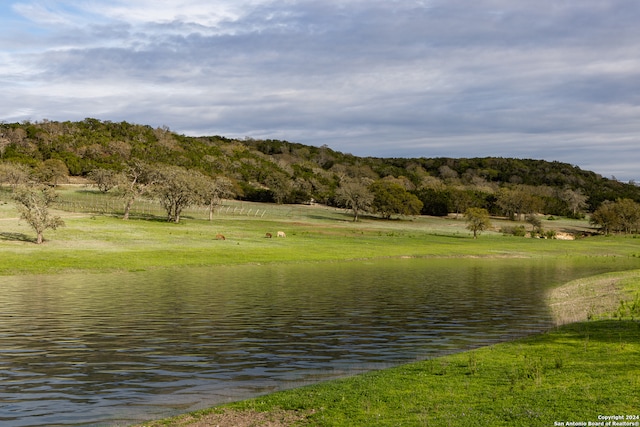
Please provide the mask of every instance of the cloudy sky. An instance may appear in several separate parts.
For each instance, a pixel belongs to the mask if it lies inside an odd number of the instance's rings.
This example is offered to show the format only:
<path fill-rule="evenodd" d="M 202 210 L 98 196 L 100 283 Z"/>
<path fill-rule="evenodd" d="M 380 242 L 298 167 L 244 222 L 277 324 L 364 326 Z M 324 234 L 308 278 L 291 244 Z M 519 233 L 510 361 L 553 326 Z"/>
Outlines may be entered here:
<path fill-rule="evenodd" d="M 81 120 L 86 117 L 168 127 L 181 134 L 284 139 L 364 156 L 399 157 L 478 157 L 493 156 L 558 160 L 622 180 L 640 180 L 640 1 L 631 0 L 3 0 L 0 5 L 0 120 L 11 123 L 26 120 Z"/>

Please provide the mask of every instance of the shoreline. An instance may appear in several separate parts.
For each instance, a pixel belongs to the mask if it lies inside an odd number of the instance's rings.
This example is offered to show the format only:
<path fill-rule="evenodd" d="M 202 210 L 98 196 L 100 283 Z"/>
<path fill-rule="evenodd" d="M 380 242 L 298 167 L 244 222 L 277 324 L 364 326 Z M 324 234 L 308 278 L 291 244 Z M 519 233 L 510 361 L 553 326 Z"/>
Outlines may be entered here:
<path fill-rule="evenodd" d="M 364 376 L 384 376 L 405 368 L 422 365 L 426 366 L 441 363 L 442 367 L 451 359 L 468 359 L 467 367 L 474 374 L 477 367 L 474 354 L 478 352 L 491 352 L 506 346 L 519 346 L 525 349 L 528 344 L 540 340 L 552 333 L 560 331 L 564 328 L 575 329 L 588 328 L 589 323 L 609 321 L 614 318 L 623 323 L 625 316 L 620 311 L 620 306 L 640 297 L 640 269 L 620 272 L 607 273 L 571 281 L 549 291 L 546 298 L 552 313 L 555 325 L 547 331 L 511 341 L 460 352 L 423 361 L 410 363 L 342 379 L 328 381 L 312 386 L 304 386 L 296 389 L 273 393 L 255 398 L 217 406 L 164 419 L 135 424 L 135 427 L 202 427 L 214 425 L 221 427 L 226 426 L 242 427 L 257 426 L 283 427 L 297 425 L 311 425 L 308 418 L 321 409 L 289 410 L 282 408 L 266 411 L 260 411 L 255 408 L 261 405 L 251 403 L 271 398 L 274 395 L 303 393 L 306 388 L 332 388 Z M 555 360 L 556 367 L 568 362 Z M 590 338 L 587 332 L 587 343 Z M 330 421 L 327 425 L 333 425 Z"/>
<path fill-rule="evenodd" d="M 566 324 L 583 322 L 591 320 L 598 320 L 605 316 L 613 316 L 622 302 L 627 303 L 635 298 L 631 283 L 640 283 L 640 270 L 628 270 L 626 271 L 607 273 L 575 280 L 553 289 L 548 292 L 546 299 L 556 326 L 561 326 Z"/>
<path fill-rule="evenodd" d="M 637 258 L 640 253 L 638 241 L 632 238 L 599 236 L 569 241 L 516 238 L 492 231 L 473 241 L 462 220 L 426 217 L 388 222 L 376 219 L 363 219 L 357 223 L 344 220 L 345 215 L 317 207 L 298 209 L 291 215 L 286 207 L 270 207 L 284 210 L 267 219 L 243 218 L 220 215 L 213 223 L 199 218 L 187 218 L 179 225 L 156 220 L 135 219 L 125 222 L 113 216 L 64 214 L 68 226 L 46 234 L 45 245 L 39 246 L 30 242 L 32 232 L 18 221 L 13 225 L 13 210 L 6 208 L 3 213 L 12 219 L 3 224 L 6 236 L 0 244 L 5 250 L 1 276 L 80 274 L 146 271 L 165 268 L 206 267 L 292 263 L 341 262 L 387 258 L 478 258 L 489 259 L 512 258 L 582 258 L 615 263 L 620 258 Z M 558 286 L 564 293 L 549 296 L 549 304 L 557 309 L 556 325 L 570 325 L 575 321 L 596 320 L 608 310 L 615 311 L 620 303 L 619 297 L 604 299 L 614 291 L 628 301 L 634 296 L 625 293 L 625 280 L 638 281 L 638 269 L 634 275 L 630 272 L 614 273 L 582 279 Z M 266 408 L 254 400 L 220 406 L 164 420 L 139 424 L 143 426 L 176 426 L 235 425 L 262 425 L 283 426 L 317 416 L 322 409 L 312 407 L 306 410 L 301 402 L 298 409 Z M 418 375 L 445 377 L 452 364 L 467 365 L 466 379 L 473 378 L 476 349 L 417 363 Z M 334 380 L 315 386 L 311 390 L 337 387 L 336 396 L 341 395 L 354 406 L 361 404 L 336 385 L 391 375 L 403 369 L 414 369 L 411 364 L 347 378 L 351 381 Z M 552 221 L 549 226 L 581 229 L 585 221 Z M 287 239 L 264 239 L 264 231 L 287 230 Z M 226 411 L 221 421 L 201 421 L 221 411 Z M 227 241 L 215 241 L 212 236 L 221 231 L 227 236 Z M 394 387 L 384 387 L 392 391 L 404 388 L 404 383 L 394 383 Z M 524 338 L 513 342 L 526 347 L 530 339 Z M 480 348 L 492 352 L 502 344 Z M 303 387 L 290 393 L 306 393 L 309 388 Z M 531 367 L 516 366 L 516 370 L 525 370 Z M 179 252 L 181 257 L 174 259 L 171 255 Z M 509 379 L 517 374 L 503 373 Z M 263 398 L 277 399 L 269 394 Z M 397 398 L 389 397 L 391 405 Z"/>

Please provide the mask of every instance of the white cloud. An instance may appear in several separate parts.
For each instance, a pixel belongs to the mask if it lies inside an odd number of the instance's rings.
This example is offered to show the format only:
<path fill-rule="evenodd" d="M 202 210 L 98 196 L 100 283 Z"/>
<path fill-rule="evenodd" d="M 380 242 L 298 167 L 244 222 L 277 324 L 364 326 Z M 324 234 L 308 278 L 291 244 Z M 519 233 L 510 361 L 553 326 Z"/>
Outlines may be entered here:
<path fill-rule="evenodd" d="M 53 27 L 61 25 L 66 26 L 71 24 L 74 20 L 73 14 L 67 12 L 53 2 L 49 1 L 39 1 L 37 2 L 27 2 L 17 3 L 13 5 L 13 10 L 28 20 L 41 24 L 47 27 Z"/>
<path fill-rule="evenodd" d="M 28 20 L 20 31 L 13 20 L 6 43 L 0 42 L 0 88 L 11 96 L 11 107 L 0 106 L 0 115 L 15 117 L 18 111 L 28 112 L 30 118 L 73 120 L 88 116 L 161 125 L 190 134 L 214 134 L 279 138 L 318 145 L 327 144 L 335 149 L 363 155 L 446 155 L 453 157 L 478 155 L 525 156 L 597 165 L 600 173 L 609 165 L 623 168 L 635 154 L 627 149 L 640 133 L 640 59 L 636 58 L 640 40 L 640 4 L 633 0 L 585 1 L 546 4 L 530 1 L 483 0 L 379 1 L 216 1 L 68 1 L 24 0 L 14 6 Z M 616 176 L 637 179 L 634 168 Z M 612 150 L 600 150 L 605 141 Z"/>

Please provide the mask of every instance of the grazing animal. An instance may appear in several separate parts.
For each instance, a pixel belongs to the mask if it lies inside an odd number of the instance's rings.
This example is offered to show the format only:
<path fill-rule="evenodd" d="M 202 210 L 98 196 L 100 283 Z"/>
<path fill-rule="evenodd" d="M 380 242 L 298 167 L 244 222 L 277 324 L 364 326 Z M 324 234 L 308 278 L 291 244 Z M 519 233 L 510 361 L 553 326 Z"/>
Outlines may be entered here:
<path fill-rule="evenodd" d="M 265 237 L 268 238 L 272 238 L 272 234 L 270 233 L 266 233 Z"/>
<path fill-rule="evenodd" d="M 282 237 L 282 238 L 286 237 L 286 234 L 282 231 L 278 231 L 277 233 L 277 237 Z"/>
<path fill-rule="evenodd" d="M 216 240 L 226 240 L 225 236 L 221 234 L 217 234 L 215 237 Z"/>

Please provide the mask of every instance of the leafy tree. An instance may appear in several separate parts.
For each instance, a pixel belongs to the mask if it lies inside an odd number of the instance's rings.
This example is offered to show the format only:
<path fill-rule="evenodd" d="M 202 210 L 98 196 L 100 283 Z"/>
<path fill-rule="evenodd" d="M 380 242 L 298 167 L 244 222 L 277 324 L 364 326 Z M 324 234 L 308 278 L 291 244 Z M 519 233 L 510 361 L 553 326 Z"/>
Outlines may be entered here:
<path fill-rule="evenodd" d="M 375 212 L 381 214 L 383 218 L 388 219 L 394 214 L 403 215 L 416 215 L 420 213 L 423 205 L 417 196 L 408 192 L 405 188 L 396 182 L 384 179 L 373 182 L 369 187 L 374 196 L 372 207 Z"/>
<path fill-rule="evenodd" d="M 312 199 L 313 199 L 311 195 L 313 190 L 312 184 L 307 180 L 303 178 L 299 177 L 292 182 L 290 194 L 290 199 L 289 199 L 291 203 L 308 203 Z"/>
<path fill-rule="evenodd" d="M 544 204 L 541 198 L 532 193 L 531 189 L 524 186 L 518 186 L 511 188 L 506 187 L 499 189 L 497 203 L 507 217 L 514 219 L 521 220 L 523 214 L 531 214 L 540 211 Z"/>
<path fill-rule="evenodd" d="M 618 217 L 618 226 L 620 231 L 627 233 L 637 232 L 640 224 L 640 204 L 637 203 L 630 199 L 618 199 L 616 202 L 615 207 Z"/>
<path fill-rule="evenodd" d="M 290 178 L 286 175 L 284 173 L 274 172 L 266 178 L 265 183 L 269 188 L 273 196 L 274 201 L 278 204 L 282 204 L 290 193 L 292 184 Z"/>
<path fill-rule="evenodd" d="M 159 178 L 153 187 L 153 194 L 158 198 L 160 203 L 165 209 L 167 213 L 167 220 L 172 222 L 179 223 L 182 210 L 202 200 L 201 193 L 199 193 L 199 189 L 206 178 L 202 174 L 193 172 L 179 166 L 166 166 L 159 171 Z"/>
<path fill-rule="evenodd" d="M 470 208 L 465 212 L 465 216 L 467 223 L 467 228 L 473 232 L 473 238 L 476 239 L 478 234 L 483 231 L 491 227 L 491 224 L 489 214 L 487 210 L 483 208 L 477 208 Z"/>
<path fill-rule="evenodd" d="M 343 204 L 353 212 L 353 222 L 358 221 L 359 214 L 368 210 L 371 206 L 374 199 L 374 195 L 369 189 L 368 184 L 371 184 L 366 180 L 351 179 L 345 178 L 342 182 L 340 186 L 336 191 L 336 199 L 339 203 Z"/>
<path fill-rule="evenodd" d="M 456 219 L 458 219 L 459 213 L 464 212 L 470 207 L 472 203 L 472 199 L 468 191 L 466 191 L 462 188 L 453 188 L 449 191 L 450 195 L 450 200 L 456 214 Z"/>
<path fill-rule="evenodd" d="M 447 165 L 443 165 L 439 167 L 438 171 L 441 178 L 446 181 L 455 181 L 458 177 L 458 172 L 453 169 Z"/>
<path fill-rule="evenodd" d="M 417 195 L 423 204 L 421 211 L 422 215 L 439 216 L 447 216 L 449 212 L 450 194 L 449 190 L 443 187 L 442 189 L 436 188 L 423 188 L 417 191 Z"/>
<path fill-rule="evenodd" d="M 543 231 L 542 226 L 542 222 L 539 217 L 536 216 L 536 215 L 530 214 L 526 216 L 526 220 L 528 223 L 532 225 L 532 229 L 531 234 L 532 237 L 537 234 L 542 234 Z"/>
<path fill-rule="evenodd" d="M 592 215 L 590 221 L 591 224 L 601 229 L 602 233 L 609 235 L 617 226 L 617 215 L 614 203 L 610 201 L 604 201 Z"/>
<path fill-rule="evenodd" d="M 56 159 L 48 159 L 41 163 L 36 169 L 35 174 L 39 181 L 43 183 L 48 183 L 56 187 L 59 181 L 68 177 L 69 171 L 66 165 L 62 160 Z"/>
<path fill-rule="evenodd" d="M 504 214 L 511 219 L 515 219 L 517 214 L 519 214 L 519 211 L 521 203 L 520 197 L 521 195 L 520 193 L 505 187 L 500 189 L 497 196 L 497 204 Z"/>
<path fill-rule="evenodd" d="M 626 233 L 637 232 L 640 225 L 640 204 L 637 203 L 630 199 L 617 199 L 616 202 L 607 201 L 603 202 L 597 210 L 593 214 L 590 221 L 593 225 L 600 227 L 604 234 L 608 234 L 612 232 L 619 232 Z"/>
<path fill-rule="evenodd" d="M 53 202 L 57 199 L 57 195 L 53 189 L 44 185 L 28 186 L 23 185 L 16 188 L 13 195 L 15 201 L 21 214 L 21 218 L 25 220 L 37 233 L 36 243 L 41 244 L 44 240 L 44 231 L 48 229 L 56 229 L 64 225 L 63 221 L 60 217 L 49 214 L 49 208 Z"/>

